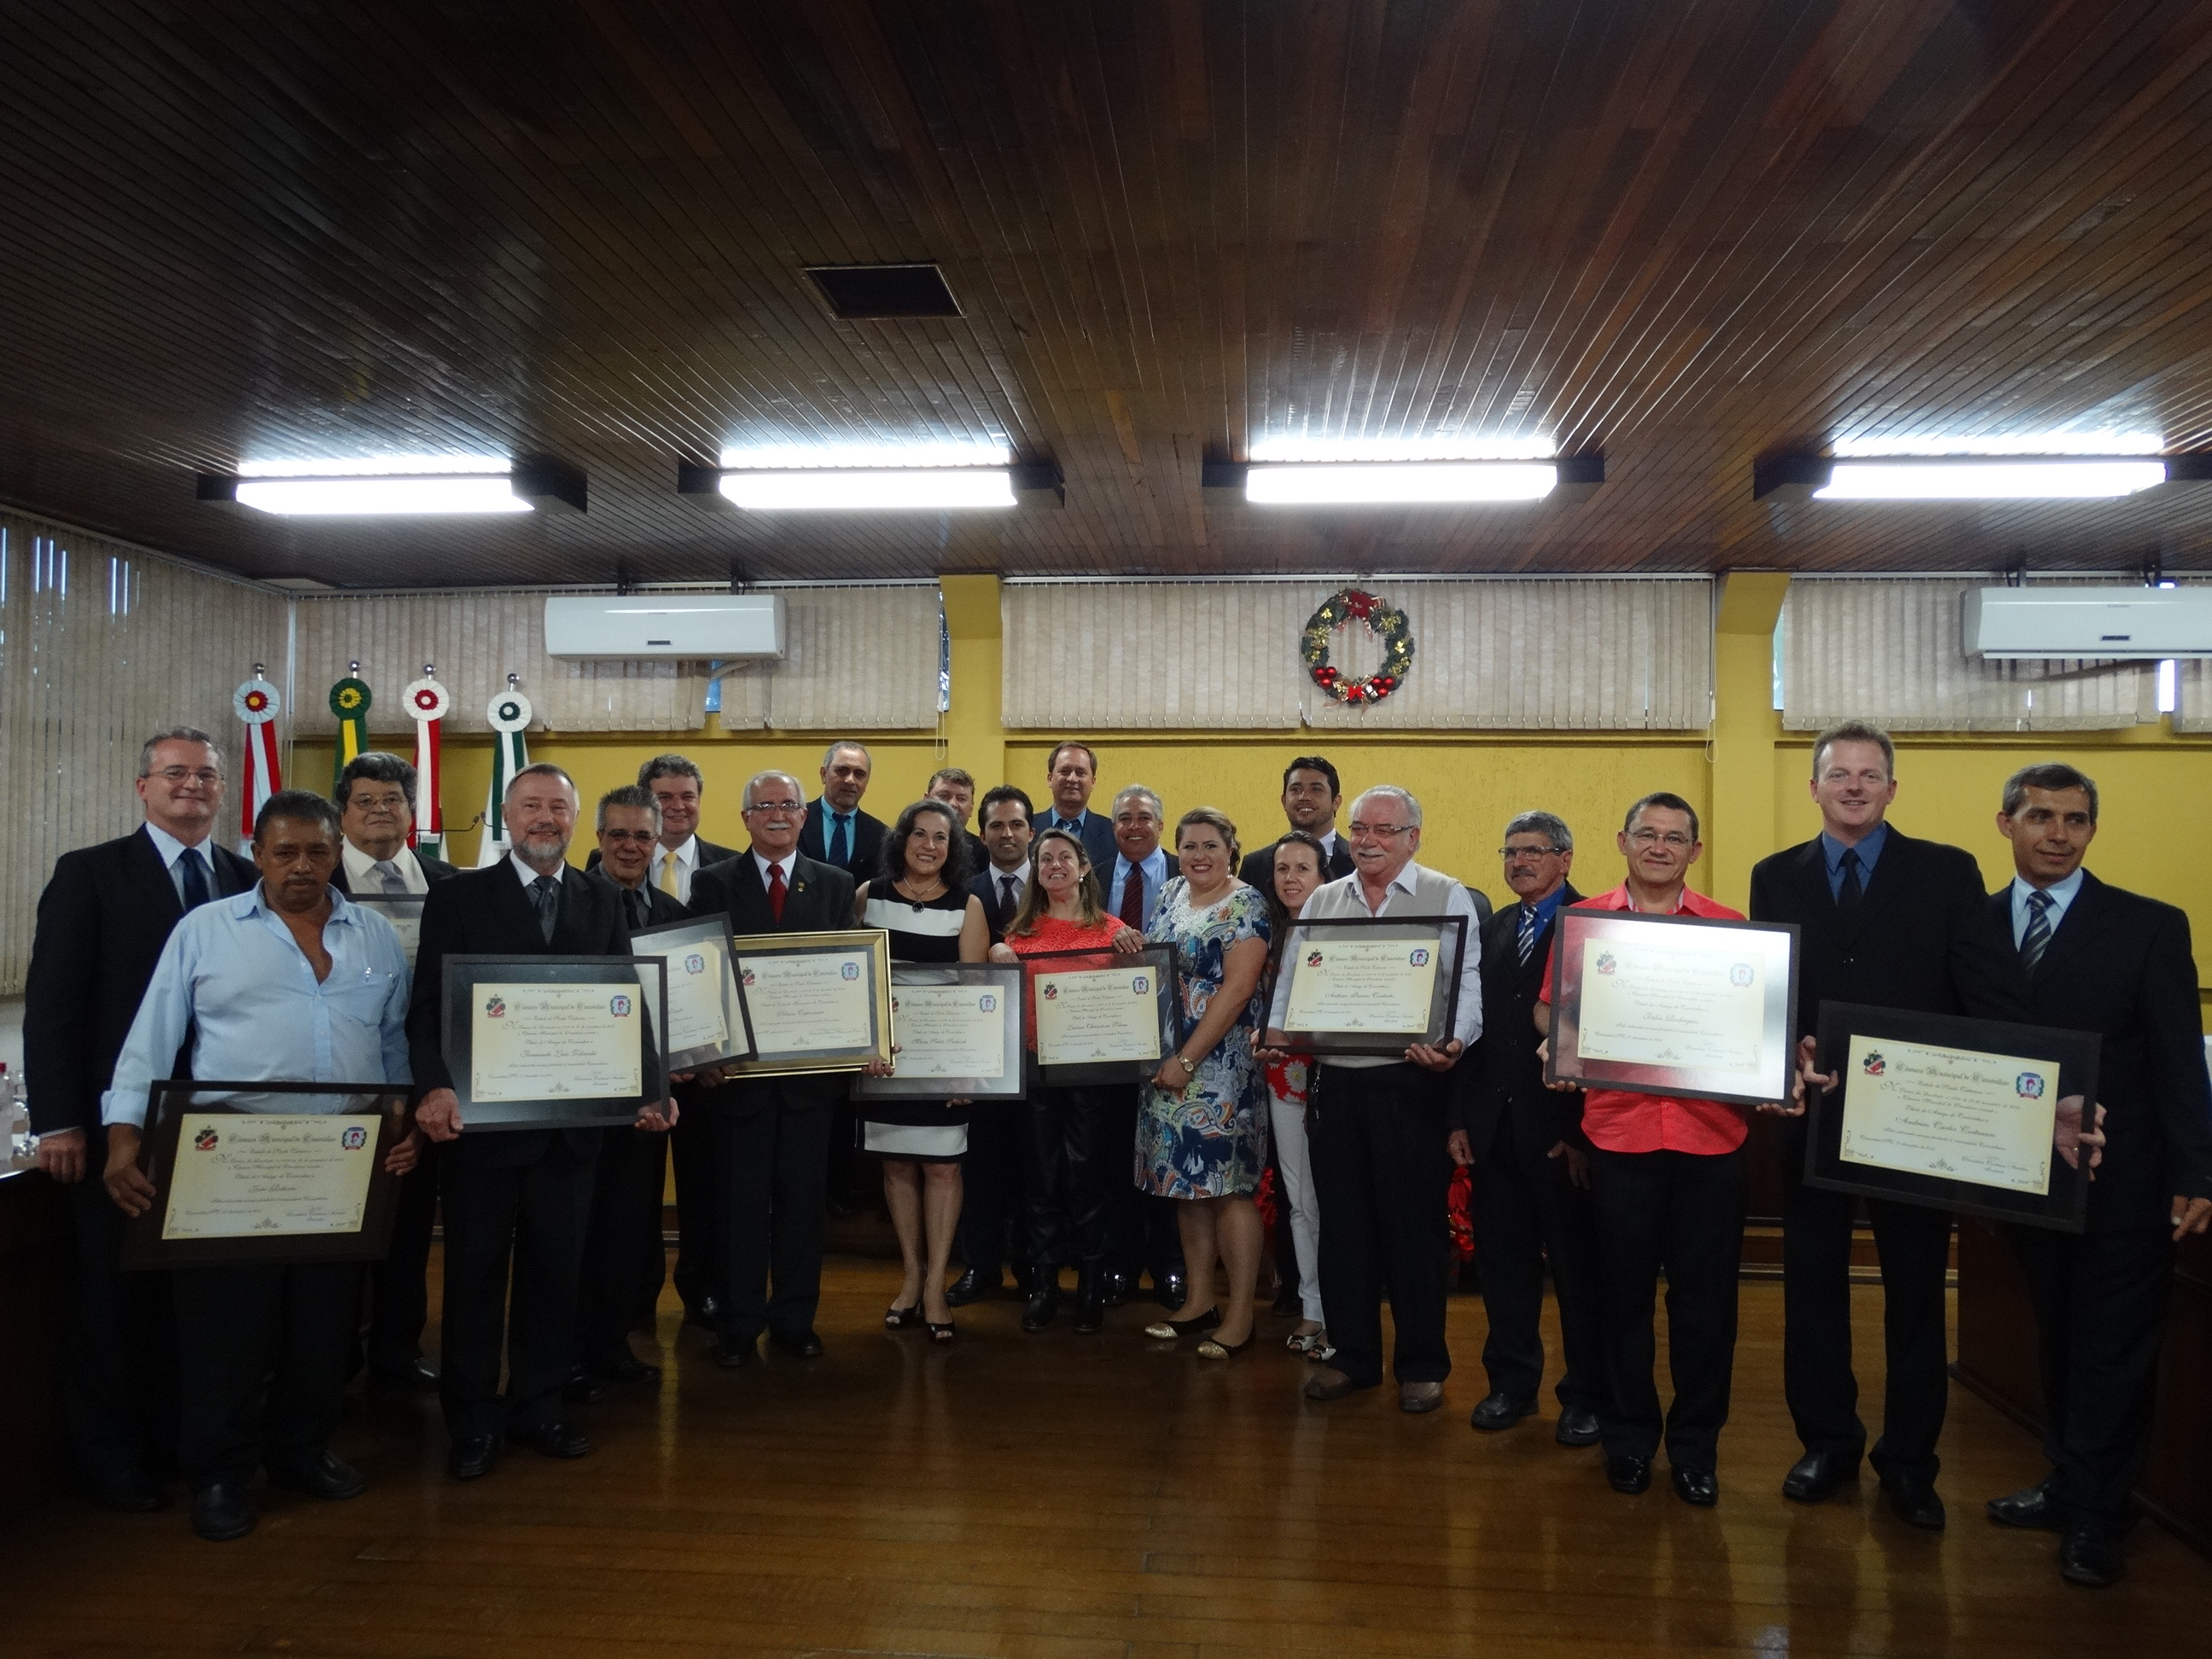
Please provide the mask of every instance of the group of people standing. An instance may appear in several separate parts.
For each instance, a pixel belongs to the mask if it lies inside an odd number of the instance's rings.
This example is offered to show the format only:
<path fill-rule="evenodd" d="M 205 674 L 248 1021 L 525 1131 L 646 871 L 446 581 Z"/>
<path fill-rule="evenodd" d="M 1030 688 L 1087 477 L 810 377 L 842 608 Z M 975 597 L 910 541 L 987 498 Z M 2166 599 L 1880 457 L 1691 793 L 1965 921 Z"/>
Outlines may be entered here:
<path fill-rule="evenodd" d="M 513 1442 L 562 1458 L 587 1452 L 578 1405 L 659 1376 L 629 1346 L 662 1290 L 661 1192 L 672 1142 L 680 1227 L 674 1285 L 721 1367 L 756 1364 L 762 1339 L 811 1359 L 832 1166 L 853 1147 L 877 1154 L 904 1269 L 884 1325 L 954 1340 L 955 1311 L 1016 1280 L 1024 1330 L 1096 1332 L 1148 1273 L 1164 1314 L 1146 1331 L 1224 1362 L 1252 1346 L 1266 1237 L 1255 1195 L 1276 1174 L 1279 1299 L 1317 1403 L 1395 1381 L 1404 1412 L 1437 1410 L 1449 1372 L 1447 1197 L 1454 1164 L 1473 1164 L 1488 1386 L 1472 1425 L 1504 1431 L 1537 1409 L 1544 1281 L 1553 1285 L 1565 1349 L 1556 1438 L 1601 1448 L 1612 1486 L 1641 1493 L 1662 1446 L 1680 1499 L 1711 1505 L 1732 1382 L 1748 1109 L 1717 1102 L 1545 1083 L 1550 948 L 1562 907 L 1737 917 L 1688 885 L 1703 847 L 1696 809 L 1664 791 L 1632 803 L 1615 838 L 1625 879 L 1591 898 L 1572 887 L 1573 831 L 1549 811 L 1513 817 L 1499 849 L 1510 907 L 1420 863 L 1421 803 L 1390 783 L 1345 799 L 1326 757 L 1299 756 L 1283 775 L 1284 833 L 1251 850 L 1218 810 L 1167 814 L 1153 790 L 1131 783 L 1095 813 L 1096 750 L 1068 741 L 1048 757 L 1048 805 L 946 768 L 888 824 L 861 810 L 872 763 L 857 742 L 830 746 L 815 793 L 778 769 L 744 784 L 743 851 L 699 836 L 703 775 L 684 756 L 659 755 L 597 803 L 588 868 L 569 861 L 581 804 L 560 767 L 526 767 L 507 787 L 509 858 L 465 873 L 410 850 L 415 775 L 397 756 L 361 756 L 328 800 L 288 790 L 261 809 L 248 862 L 216 843 L 223 766 L 206 734 L 181 728 L 150 738 L 139 758 L 140 830 L 61 859 L 41 902 L 26 1012 L 26 1054 L 41 1168 L 71 1189 L 77 1266 L 65 1392 L 70 1450 L 83 1487 L 112 1508 L 158 1508 L 170 1469 L 185 1475 L 202 1536 L 239 1537 L 254 1525 L 252 1475 L 334 1500 L 363 1488 L 328 1446 L 347 1376 L 441 1394 L 455 1478 L 487 1474 Z M 1848 1273 L 1854 1201 L 1802 1180 L 1804 1100 L 1825 1087 L 1810 1042 L 1823 1000 L 2094 1029 L 2105 1045 L 2087 1232 L 2013 1229 L 2042 1330 L 2051 1476 L 1989 1507 L 2002 1524 L 2059 1529 L 2066 1577 L 2111 1583 L 2144 1451 L 2173 1242 L 2212 1221 L 2212 1106 L 2185 918 L 2081 869 L 2098 817 L 2095 785 L 2069 766 L 2027 767 L 2008 783 L 1997 817 L 2017 873 L 1990 896 L 1970 855 L 1888 826 L 1897 782 L 1889 738 L 1851 723 L 1815 742 L 1810 787 L 1822 833 L 1757 866 L 1751 917 L 1799 926 L 1801 1076 L 1782 1118 L 1786 1395 L 1804 1450 L 1783 1492 L 1815 1503 L 1850 1485 L 1868 1455 L 1901 1520 L 1937 1528 L 1949 1217 L 1927 1206 L 1869 1200 L 1884 1285 L 1887 1382 L 1881 1435 L 1867 1455 L 1850 1364 Z M 1176 945 L 1180 1040 L 1143 1085 L 1031 1085 L 1024 1102 L 850 1102 L 845 1077 L 684 1075 L 628 1129 L 495 1131 L 466 1123 L 442 1051 L 441 965 L 449 955 L 630 955 L 634 932 L 719 914 L 738 936 L 875 927 L 906 963 L 975 962 Z M 149 1087 L 166 1076 L 409 1085 L 415 1127 L 388 1156 L 403 1194 L 390 1255 L 368 1273 L 333 1265 L 122 1272 L 122 1227 L 155 1196 L 137 1165 Z M 1303 1055 L 1288 1039 L 1279 958 L 1294 919 L 1462 918 L 1455 1018 L 1444 1040 L 1390 1056 Z M 443 1218 L 443 1346 L 435 1371 L 421 1354 L 428 1244 Z M 422 896 L 413 962 L 362 894 Z M 1654 1297 L 1664 1274 L 1673 1401 L 1655 1379 Z"/>

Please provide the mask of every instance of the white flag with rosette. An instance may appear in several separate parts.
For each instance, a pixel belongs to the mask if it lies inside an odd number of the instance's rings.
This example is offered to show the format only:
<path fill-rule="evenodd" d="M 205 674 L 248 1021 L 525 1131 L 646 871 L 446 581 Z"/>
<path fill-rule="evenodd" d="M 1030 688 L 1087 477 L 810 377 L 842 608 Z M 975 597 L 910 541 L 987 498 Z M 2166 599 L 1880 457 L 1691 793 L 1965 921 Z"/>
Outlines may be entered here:
<path fill-rule="evenodd" d="M 495 696 L 487 708 L 487 718 L 495 732 L 493 766 L 489 786 L 478 866 L 489 866 L 509 856 L 511 842 L 503 814 L 503 799 L 510 781 L 528 764 L 526 731 L 533 716 L 532 706 L 516 684 L 516 677 L 510 675 L 508 688 Z"/>
<path fill-rule="evenodd" d="M 425 665 L 424 677 L 407 685 L 403 695 L 405 708 L 416 725 L 416 763 L 417 784 L 411 844 L 422 854 L 443 859 L 443 834 L 441 802 L 441 740 L 442 720 L 451 708 L 451 694 L 433 677 L 434 665 Z"/>
<path fill-rule="evenodd" d="M 276 687 L 263 677 L 261 665 L 255 665 L 254 677 L 239 685 L 234 695 L 234 712 L 246 727 L 242 777 L 240 792 L 242 854 L 250 848 L 254 826 L 261 806 L 282 787 L 276 739 L 276 717 L 281 709 L 281 697 Z"/>

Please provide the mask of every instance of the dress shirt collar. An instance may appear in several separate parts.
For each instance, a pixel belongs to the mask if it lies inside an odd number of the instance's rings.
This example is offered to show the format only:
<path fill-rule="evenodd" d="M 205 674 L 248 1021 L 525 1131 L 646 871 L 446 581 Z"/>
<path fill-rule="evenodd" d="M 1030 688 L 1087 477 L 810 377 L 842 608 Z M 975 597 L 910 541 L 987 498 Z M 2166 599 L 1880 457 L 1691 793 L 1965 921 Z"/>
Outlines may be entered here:
<path fill-rule="evenodd" d="M 1091 815 L 1086 809 L 1070 817 L 1061 812 L 1055 805 L 1050 811 L 1048 821 L 1039 827 L 1043 830 L 1064 826 L 1079 836 Z"/>
<path fill-rule="evenodd" d="M 1534 910 L 1537 920 L 1537 926 L 1540 930 L 1549 924 L 1557 912 L 1566 901 L 1568 888 L 1566 882 L 1562 881 L 1549 896 L 1531 905 L 1523 900 L 1520 908 Z"/>
<path fill-rule="evenodd" d="M 780 867 L 782 871 L 787 887 L 792 883 L 794 865 L 797 855 L 796 849 L 777 860 L 771 860 L 758 853 L 756 848 L 752 853 L 763 888 L 768 887 L 771 883 L 770 870 Z"/>
<path fill-rule="evenodd" d="M 2086 867 L 2079 867 L 2063 880 L 2040 889 L 2016 874 L 2011 887 L 2011 911 L 2015 946 L 2024 936 L 2029 919 L 2029 897 L 2038 890 L 2046 893 L 2052 902 L 2047 915 L 2048 924 L 2054 933 L 2081 889 L 2086 873 Z"/>
<path fill-rule="evenodd" d="M 289 925 L 267 897 L 264 882 L 258 882 L 249 890 L 215 902 L 228 905 L 231 914 L 240 919 L 258 915 L 266 919 L 269 924 L 289 933 Z M 332 884 L 325 890 L 331 902 L 331 911 L 325 925 L 337 925 L 351 929 L 360 927 L 362 910 Z"/>
<path fill-rule="evenodd" d="M 659 844 L 655 845 L 653 864 L 647 876 L 648 885 L 664 862 L 672 859 L 682 868 L 687 871 L 696 871 L 700 848 L 696 833 L 672 852 Z"/>
<path fill-rule="evenodd" d="M 1141 872 L 1148 881 L 1164 880 L 1165 873 L 1165 854 L 1164 849 L 1156 847 L 1153 852 L 1135 866 L 1117 850 L 1115 860 L 1115 878 L 1117 884 L 1125 872 L 1133 868 Z"/>
<path fill-rule="evenodd" d="M 349 841 L 342 841 L 342 863 L 349 885 L 358 891 L 366 891 L 373 896 L 380 890 L 381 877 L 376 872 L 377 860 Z M 408 894 L 427 893 L 428 883 L 413 851 L 404 844 L 390 860 L 399 873 Z"/>
<path fill-rule="evenodd" d="M 1739 914 L 1685 885 L 1681 890 L 1673 914 L 1741 920 Z M 1635 912 L 1638 908 L 1625 882 L 1615 888 L 1582 902 L 1580 908 Z"/>
<path fill-rule="evenodd" d="M 1888 830 L 1887 823 L 1878 825 L 1856 846 L 1863 882 L 1870 877 L 1886 843 Z M 1832 880 L 1840 882 L 1843 855 L 1847 849 L 1845 844 L 1835 839 L 1824 830 L 1819 838 L 1826 869 Z"/>
<path fill-rule="evenodd" d="M 211 881 L 213 877 L 213 860 L 210 849 L 215 839 L 213 831 L 197 843 L 185 843 L 147 820 L 143 825 L 161 858 L 165 869 L 173 869 L 178 858 L 189 848 L 199 850 L 208 865 Z"/>
<path fill-rule="evenodd" d="M 534 884 L 539 878 L 541 873 L 522 860 L 518 854 L 511 852 L 508 862 L 521 881 L 526 892 L 532 890 Z M 564 866 L 556 870 L 551 878 L 558 884 L 562 884 L 566 874 Z"/>

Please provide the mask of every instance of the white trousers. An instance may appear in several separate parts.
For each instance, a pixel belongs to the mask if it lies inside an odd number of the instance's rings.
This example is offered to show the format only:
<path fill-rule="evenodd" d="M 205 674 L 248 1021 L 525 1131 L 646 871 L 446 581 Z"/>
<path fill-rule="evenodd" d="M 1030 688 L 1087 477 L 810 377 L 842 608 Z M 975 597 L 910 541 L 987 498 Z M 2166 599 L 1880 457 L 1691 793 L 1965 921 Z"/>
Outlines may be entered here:
<path fill-rule="evenodd" d="M 1272 1088 L 1268 1091 L 1271 1121 L 1283 1190 L 1281 1196 L 1288 1209 L 1297 1267 L 1304 1320 L 1318 1324 L 1324 1322 L 1317 1263 L 1319 1229 L 1318 1203 L 1312 1179 L 1305 1123 L 1306 1102 L 1303 1091 L 1288 1100 L 1277 1096 Z"/>

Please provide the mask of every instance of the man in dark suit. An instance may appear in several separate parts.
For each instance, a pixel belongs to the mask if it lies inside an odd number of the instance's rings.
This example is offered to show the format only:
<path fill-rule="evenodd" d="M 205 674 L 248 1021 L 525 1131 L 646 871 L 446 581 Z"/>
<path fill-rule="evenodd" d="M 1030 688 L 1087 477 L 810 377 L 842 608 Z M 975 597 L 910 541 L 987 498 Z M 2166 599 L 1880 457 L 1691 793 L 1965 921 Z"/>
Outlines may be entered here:
<path fill-rule="evenodd" d="M 1049 807 L 1032 817 L 1032 829 L 1036 833 L 1060 827 L 1080 837 L 1097 879 L 1103 884 L 1114 867 L 1115 844 L 1112 823 L 1107 817 L 1088 811 L 1088 802 L 1097 784 L 1097 763 L 1095 753 L 1086 744 L 1070 740 L 1057 744 L 1048 758 L 1048 775 L 1051 798 Z"/>
<path fill-rule="evenodd" d="M 1551 812 L 1528 811 L 1507 823 L 1501 854 L 1505 883 L 1520 901 L 1492 918 L 1482 935 L 1483 1032 L 1477 1055 L 1453 1075 L 1448 1145 L 1455 1164 L 1475 1165 L 1476 1264 L 1489 1325 L 1483 1358 L 1492 1391 L 1472 1412 L 1472 1426 L 1490 1431 L 1507 1429 L 1534 1411 L 1545 1364 L 1540 1324 L 1547 1264 L 1559 1307 L 1564 1359 L 1556 1440 L 1569 1447 L 1596 1444 L 1606 1394 L 1601 1316 L 1586 1145 L 1580 1126 L 1580 1099 L 1547 1089 L 1534 1019 L 1559 909 L 1583 898 L 1568 882 L 1574 844 L 1569 825 Z"/>
<path fill-rule="evenodd" d="M 1001 943 L 1029 882 L 1034 808 L 1026 793 L 1013 785 L 1000 785 L 984 793 L 981 805 L 981 832 L 977 838 L 984 855 L 978 862 L 978 873 L 969 880 L 969 891 L 981 902 L 993 944 Z"/>
<path fill-rule="evenodd" d="M 850 1079 L 835 1074 L 739 1079 L 705 1089 L 700 1104 L 712 1127 L 723 1242 L 725 1301 L 716 1320 L 715 1359 L 726 1369 L 754 1363 L 763 1329 L 785 1351 L 808 1358 L 822 1353 L 813 1323 L 818 1304 L 831 1121 Z M 744 817 L 752 842 L 747 853 L 703 872 L 694 893 L 694 915 L 726 914 L 734 936 L 842 929 L 853 925 L 855 884 L 848 872 L 809 858 L 798 849 L 805 814 L 803 787 L 790 774 L 769 770 L 753 776 L 744 789 Z"/>
<path fill-rule="evenodd" d="M 872 775 L 872 759 L 864 744 L 842 739 L 827 749 L 820 771 L 821 793 L 807 810 L 798 844 L 800 855 L 848 872 L 856 886 L 879 874 L 886 824 L 860 808 Z"/>
<path fill-rule="evenodd" d="M 629 1344 L 630 1332 L 650 1319 L 666 1274 L 662 1216 L 668 1139 L 648 1129 L 605 1128 L 587 1224 L 580 1288 L 576 1367 L 566 1392 L 570 1400 L 595 1400 L 607 1383 L 649 1384 L 660 1381 L 659 1367 L 637 1359 Z M 630 933 L 681 921 L 689 912 L 649 880 L 660 834 L 660 809 L 649 789 L 635 785 L 619 787 L 599 798 L 594 823 L 600 861 L 587 878 L 616 893 Z"/>
<path fill-rule="evenodd" d="M 436 1374 L 423 1362 L 421 1340 L 428 1314 L 427 1270 L 435 1221 L 439 1173 L 434 1146 L 425 1141 L 424 1154 L 401 1179 L 390 1251 L 369 1267 L 365 1364 L 373 1384 L 429 1393 L 437 1388 Z M 342 854 L 330 883 L 340 894 L 399 896 L 426 894 L 429 884 L 459 874 L 451 864 L 420 854 L 407 845 L 416 817 L 416 769 L 395 753 L 369 750 L 356 757 L 341 772 L 333 796 L 341 813 Z M 402 930 L 403 945 L 411 944 L 416 933 L 412 927 Z"/>
<path fill-rule="evenodd" d="M 958 1307 L 982 1300 L 1001 1288 L 1005 1267 L 1012 1262 L 1017 1283 L 1025 1285 L 1027 1275 L 1018 1223 L 1029 1112 L 1026 1103 L 978 1100 L 970 1104 L 967 1150 L 962 1158 L 963 1200 L 956 1242 L 964 1270 L 946 1293 L 949 1305 Z M 1030 878 L 1032 805 L 1025 792 L 1012 785 L 1000 785 L 985 793 L 981 802 L 981 834 L 975 838 L 984 855 L 968 890 L 981 902 L 994 945 L 1001 942 Z"/>
<path fill-rule="evenodd" d="M 1823 817 L 1818 837 L 1761 860 L 1752 873 L 1751 919 L 1800 925 L 1798 1023 L 1801 1047 L 1810 1044 L 1825 1000 L 2007 1020 L 2027 1018 L 2025 991 L 2014 957 L 1988 919 L 1978 865 L 1963 849 L 1908 837 L 1885 821 L 1897 790 L 1893 744 L 1879 728 L 1853 721 L 1824 732 L 1814 744 L 1810 793 Z M 1865 1439 L 1850 1364 L 1850 1256 L 1855 1198 L 1806 1185 L 1802 1105 L 1785 1121 L 1781 1139 L 1784 1210 L 1785 1393 L 1805 1454 L 1787 1474 L 1783 1493 L 1796 1502 L 1820 1502 L 1856 1479 Z M 1943 1211 L 1891 1200 L 1867 1200 L 1883 1279 L 1887 1375 L 1882 1433 L 1870 1455 L 1893 1511 L 1911 1525 L 1939 1530 L 1946 1513 L 1934 1486 L 1948 1393 L 1945 1291 L 1952 1218 Z"/>
<path fill-rule="evenodd" d="M 2208 1088 L 2200 1005 L 2187 916 L 2179 908 L 2102 883 L 2081 864 L 2096 831 L 2099 802 L 2094 782 L 2069 765 L 2045 764 L 2022 769 L 2007 782 L 1997 825 L 2011 842 L 2015 879 L 1987 901 L 1990 924 L 2018 948 L 2036 1024 L 2100 1033 L 2097 1099 L 2103 1142 L 2081 1236 L 2017 1224 L 2008 1227 L 2037 1313 L 2051 1473 L 2037 1485 L 1990 1503 L 1989 1514 L 2002 1525 L 2060 1530 L 2059 1569 L 2068 1581 L 2094 1587 L 2112 1583 L 2124 1571 L 2119 1540 L 2131 1518 L 2130 1493 L 2147 1461 L 2157 1370 L 2178 1241 L 2212 1223 L 2212 1088 Z"/>
<path fill-rule="evenodd" d="M 162 1398 L 173 1364 L 166 1274 L 122 1273 L 120 1254 L 125 1220 L 96 1178 L 108 1159 L 100 1103 L 143 995 L 171 931 L 186 911 L 210 899 L 248 891 L 258 879 L 253 866 L 216 842 L 224 784 L 221 756 L 204 732 L 179 726 L 150 738 L 139 752 L 137 786 L 146 822 L 131 835 L 63 855 L 40 898 L 26 988 L 23 1029 L 26 1078 L 40 1168 L 69 1191 L 75 1255 L 62 1382 L 68 1453 L 75 1478 L 94 1500 L 118 1510 L 152 1510 L 166 1501 L 155 1473 L 174 1455 L 173 1401 Z"/>
<path fill-rule="evenodd" d="M 1351 873 L 1354 866 L 1348 845 L 1336 830 L 1335 817 L 1340 800 L 1340 776 L 1332 763 L 1320 756 L 1302 756 L 1292 759 L 1284 774 L 1281 802 L 1288 828 L 1314 836 L 1322 842 L 1326 853 L 1323 878 L 1334 881 Z M 1244 858 L 1238 872 L 1241 880 L 1263 892 L 1272 892 L 1274 842 L 1261 845 Z"/>
<path fill-rule="evenodd" d="M 561 768 L 543 763 L 520 770 L 507 788 L 503 811 L 514 848 L 507 859 L 437 884 L 426 899 L 408 1024 L 419 1127 L 447 1146 L 443 1158 L 444 1274 L 441 1389 L 449 1439 L 448 1471 L 463 1480 L 489 1474 L 511 1437 L 529 1443 L 550 1457 L 583 1456 L 590 1442 L 565 1416 L 561 1391 L 572 1370 L 584 1233 L 601 1129 L 471 1130 L 464 1120 L 443 1049 L 444 963 L 450 955 L 630 956 L 629 933 L 616 893 L 564 863 L 579 805 L 573 781 Z M 665 1127 L 666 1114 L 649 1108 L 639 1115 L 641 1127 Z M 504 1401 L 499 1389 L 503 1335 L 508 1380 Z"/>

